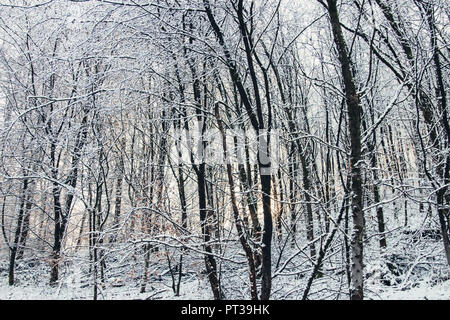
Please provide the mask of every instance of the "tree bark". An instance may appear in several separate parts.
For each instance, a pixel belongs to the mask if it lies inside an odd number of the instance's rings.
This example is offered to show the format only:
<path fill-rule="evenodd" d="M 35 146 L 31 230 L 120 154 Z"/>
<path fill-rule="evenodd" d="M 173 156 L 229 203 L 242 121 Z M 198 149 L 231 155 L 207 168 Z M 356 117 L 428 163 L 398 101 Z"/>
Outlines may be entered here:
<path fill-rule="evenodd" d="M 344 81 L 345 94 L 348 111 L 348 121 L 351 145 L 350 165 L 351 183 L 351 202 L 353 226 L 352 240 L 351 244 L 352 248 L 352 285 L 350 298 L 353 300 L 362 300 L 364 295 L 363 292 L 363 282 L 364 278 L 363 271 L 363 246 L 364 218 L 362 198 L 363 194 L 362 187 L 362 177 L 360 165 L 361 155 L 361 147 L 360 108 L 359 101 L 353 76 L 351 69 L 351 63 L 344 37 L 342 31 L 339 18 L 336 0 L 327 0 L 330 19 L 335 44 L 338 51 L 342 74 Z"/>

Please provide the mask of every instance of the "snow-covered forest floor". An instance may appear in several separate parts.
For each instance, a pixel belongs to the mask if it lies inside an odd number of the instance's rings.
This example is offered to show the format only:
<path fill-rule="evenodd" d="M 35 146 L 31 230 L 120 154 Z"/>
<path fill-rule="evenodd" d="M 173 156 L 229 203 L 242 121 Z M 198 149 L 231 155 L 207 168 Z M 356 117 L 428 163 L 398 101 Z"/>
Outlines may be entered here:
<path fill-rule="evenodd" d="M 450 299 L 450 132 L 448 98 L 450 83 L 450 0 L 63 0 L 0 0 L 0 299 L 34 299 L 113 300 L 117 299 L 268 300 L 331 300 Z"/>
<path fill-rule="evenodd" d="M 365 258 L 366 300 L 450 300 L 450 273 L 446 264 L 441 240 L 426 233 L 426 228 L 422 227 L 422 232 L 404 231 L 411 229 L 398 228 L 390 233 L 387 250 L 382 257 L 377 247 L 377 241 L 368 239 Z M 144 258 L 141 250 L 124 245 L 107 255 L 103 282 L 98 280 L 98 299 L 115 300 L 146 300 L 209 300 L 213 298 L 210 286 L 204 271 L 202 255 L 188 252 L 184 254 L 183 274 L 180 286 L 180 296 L 175 296 L 172 288 L 173 280 L 167 261 L 166 251 L 152 254 L 148 272 L 148 277 L 145 293 L 140 293 L 143 281 L 142 276 L 144 272 Z M 60 271 L 60 282 L 54 286 L 49 285 L 49 267 L 45 259 L 31 258 L 21 260 L 16 268 L 16 285 L 8 286 L 8 266 L 7 259 L 2 259 L 0 266 L 0 300 L 88 300 L 93 298 L 93 281 L 88 252 L 81 249 L 74 254 L 67 255 Z M 273 285 L 273 300 L 294 300 L 301 299 L 311 273 L 311 266 L 297 248 L 292 248 L 281 241 L 274 246 Z M 323 275 L 314 280 L 308 299 L 321 300 L 348 300 L 348 288 L 343 259 L 344 252 L 340 239 L 331 250 L 322 270 Z M 248 267 L 237 243 L 233 242 L 227 249 L 220 264 L 222 288 L 227 299 L 247 299 L 249 295 L 248 284 Z M 172 269 L 178 260 L 179 252 L 168 251 Z M 178 281 L 178 271 L 173 269 L 175 281 Z"/>

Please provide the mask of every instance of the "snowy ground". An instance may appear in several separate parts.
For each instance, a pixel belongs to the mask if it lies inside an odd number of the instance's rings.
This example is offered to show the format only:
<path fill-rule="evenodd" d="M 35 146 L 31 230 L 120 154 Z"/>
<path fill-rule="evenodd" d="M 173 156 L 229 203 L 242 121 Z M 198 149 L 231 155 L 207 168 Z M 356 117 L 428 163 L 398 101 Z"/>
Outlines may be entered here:
<path fill-rule="evenodd" d="M 403 291 L 399 291 L 394 289 L 390 289 L 384 292 L 383 299 L 390 300 L 450 300 L 450 279 L 439 284 L 432 286 L 426 283 L 421 283 L 415 288 Z"/>
<path fill-rule="evenodd" d="M 412 260 L 399 275 L 390 273 L 382 261 L 374 259 L 366 264 L 366 299 L 374 300 L 450 300 L 450 278 L 447 267 L 440 260 L 428 262 L 426 258 Z M 198 269 L 189 271 L 183 276 L 181 284 L 181 293 L 179 297 L 175 296 L 172 289 L 172 279 L 168 271 L 164 273 L 165 265 L 154 264 L 150 269 L 153 275 L 149 277 L 145 293 L 140 293 L 142 270 L 138 268 L 140 263 L 138 258 L 136 264 L 128 264 L 115 270 L 111 266 L 105 283 L 99 285 L 98 299 L 115 300 L 131 300 L 135 299 L 164 300 L 180 299 L 185 300 L 207 300 L 212 299 L 211 289 L 205 275 L 201 273 L 201 264 L 197 265 Z M 26 300 L 30 299 L 47 300 L 89 300 L 93 298 L 93 290 L 92 279 L 87 271 L 87 267 L 80 264 L 64 268 L 61 273 L 61 281 L 55 288 L 48 285 L 49 268 L 46 264 L 25 271 L 19 267 L 16 273 L 17 285 L 10 287 L 7 282 L 7 266 L 4 262 L 1 266 L 0 293 L 0 300 Z M 346 278 L 341 268 L 327 268 L 323 277 L 315 279 L 309 298 L 320 300 L 348 300 Z M 285 275 L 276 277 L 273 281 L 272 298 L 279 300 L 296 300 L 301 298 L 310 273 L 308 268 L 305 272 L 294 276 Z M 244 264 L 238 268 L 223 267 L 222 282 L 225 294 L 228 299 L 248 299 L 249 295 L 247 289 L 247 271 Z"/>
<path fill-rule="evenodd" d="M 143 293 L 139 293 L 139 286 L 127 286 L 119 288 L 108 288 L 100 291 L 99 299 L 114 300 L 152 299 L 169 300 L 179 299 L 182 300 L 207 300 L 212 298 L 206 283 L 200 284 L 195 281 L 183 283 L 181 297 L 175 297 L 171 289 L 158 285 L 149 284 L 149 292 Z M 8 287 L 6 279 L 2 279 L 0 290 L 0 300 L 81 300 L 92 299 L 92 288 L 87 288 L 83 289 L 63 286 L 56 289 L 44 284 L 39 286 L 18 286 Z M 379 290 L 378 294 L 369 293 L 367 299 L 374 300 L 450 300 L 450 280 L 448 280 L 433 286 L 427 283 L 419 283 L 417 287 L 402 291 L 397 288 L 383 288 L 383 291 Z"/>
<path fill-rule="evenodd" d="M 389 233 L 387 251 L 382 254 L 379 249 L 378 241 L 368 233 L 365 251 L 365 298 L 371 300 L 450 300 L 450 271 L 446 263 L 441 240 L 428 238 L 407 232 L 400 227 Z M 173 267 L 179 259 L 179 251 L 168 250 L 153 255 L 148 271 L 148 278 L 145 293 L 140 292 L 144 272 L 142 251 L 138 247 L 133 250 L 127 244 L 121 249 L 116 249 L 108 255 L 105 272 L 105 282 L 98 285 L 98 299 L 116 300 L 148 299 L 155 300 L 208 300 L 213 298 L 208 280 L 204 272 L 204 263 L 201 254 L 191 251 L 185 253 L 183 260 L 183 275 L 180 288 L 180 296 L 176 297 L 172 289 L 172 278 L 168 268 L 166 252 L 169 252 Z M 29 299 L 50 300 L 89 300 L 93 298 L 93 280 L 88 251 L 80 251 L 66 255 L 66 262 L 61 264 L 59 284 L 54 287 L 48 286 L 49 270 L 45 254 L 39 258 L 35 252 L 32 258 L 25 258 L 16 266 L 16 283 L 13 287 L 8 286 L 8 260 L 5 251 L 0 260 L 0 300 L 25 300 Z M 297 300 L 301 299 L 311 272 L 311 265 L 305 255 L 299 253 L 298 249 L 275 242 L 273 248 L 273 267 L 272 300 Z M 348 300 L 348 290 L 342 237 L 337 237 L 332 245 L 324 262 L 323 276 L 315 279 L 308 298 L 312 300 Z M 226 298 L 238 300 L 249 298 L 247 265 L 238 242 L 230 242 L 224 252 L 225 259 L 218 263 L 218 267 L 221 271 L 221 283 Z M 367 230 L 374 230 L 369 221 Z M 289 262 L 284 269 L 280 269 L 288 259 Z M 305 243 L 302 238 L 298 243 Z"/>

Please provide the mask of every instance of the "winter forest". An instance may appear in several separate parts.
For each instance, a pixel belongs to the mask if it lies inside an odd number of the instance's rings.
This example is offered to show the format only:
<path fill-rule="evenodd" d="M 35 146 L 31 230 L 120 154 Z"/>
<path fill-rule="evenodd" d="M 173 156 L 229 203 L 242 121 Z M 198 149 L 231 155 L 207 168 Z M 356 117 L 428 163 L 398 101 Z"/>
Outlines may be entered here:
<path fill-rule="evenodd" d="M 450 2 L 443 0 L 0 0 L 0 299 L 48 299 L 101 300 L 105 299 L 216 300 L 329 300 L 450 299 L 450 137 L 448 97 L 450 60 Z"/>

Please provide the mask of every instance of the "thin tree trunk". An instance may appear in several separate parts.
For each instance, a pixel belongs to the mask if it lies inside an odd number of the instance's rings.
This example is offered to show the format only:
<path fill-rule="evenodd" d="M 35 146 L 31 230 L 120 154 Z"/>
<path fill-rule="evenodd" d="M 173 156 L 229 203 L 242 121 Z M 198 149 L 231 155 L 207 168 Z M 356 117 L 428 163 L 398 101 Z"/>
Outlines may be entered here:
<path fill-rule="evenodd" d="M 438 85 L 437 93 L 438 103 L 441 113 L 441 119 L 444 135 L 443 143 L 445 151 L 450 145 L 450 128 L 448 120 L 447 100 L 444 75 L 446 74 L 442 70 L 439 50 L 437 46 L 437 39 L 435 25 L 433 8 L 431 3 L 422 3 L 426 12 L 427 21 L 431 32 L 431 45 L 433 49 L 433 58 L 436 74 L 436 78 Z M 450 228 L 449 222 L 450 216 L 450 196 L 447 192 L 450 181 L 450 156 L 448 151 L 439 162 L 437 170 L 443 180 L 440 188 L 437 192 L 437 208 L 440 224 L 444 248 L 448 265 L 450 266 L 450 242 L 449 238 Z"/>
<path fill-rule="evenodd" d="M 212 27 L 224 52 L 225 60 L 233 82 L 236 86 L 251 123 L 258 137 L 258 153 L 257 157 L 259 174 L 262 196 L 264 223 L 262 241 L 262 270 L 261 299 L 266 300 L 270 299 L 271 285 L 271 247 L 273 228 L 271 206 L 271 165 L 269 155 L 269 147 L 268 131 L 265 130 L 270 128 L 270 116 L 267 128 L 265 128 L 264 123 L 261 101 L 258 84 L 253 62 L 253 50 L 252 50 L 247 29 L 243 15 L 243 0 L 238 0 L 236 11 L 238 17 L 239 25 L 245 50 L 249 72 L 253 87 L 253 92 L 255 97 L 256 111 L 250 102 L 248 94 L 242 82 L 236 66 L 226 45 L 222 32 L 213 15 L 210 4 L 208 0 L 203 0 L 205 10 Z M 269 115 L 271 114 L 271 109 L 268 105 Z M 267 78 L 265 77 L 266 88 L 267 86 Z"/>
<path fill-rule="evenodd" d="M 222 137 L 222 144 L 224 156 L 224 159 L 226 163 L 228 182 L 230 190 L 231 199 L 232 203 L 233 214 L 238 235 L 241 245 L 243 248 L 247 258 L 249 268 L 250 288 L 251 296 L 252 300 L 258 300 L 258 296 L 256 280 L 256 270 L 253 252 L 249 245 L 244 233 L 240 217 L 235 193 L 234 188 L 234 181 L 232 172 L 232 168 L 228 158 L 228 153 L 226 143 L 226 137 L 224 129 L 220 118 L 219 107 L 216 103 L 215 110 L 215 115 L 218 123 L 218 127 Z"/>
<path fill-rule="evenodd" d="M 119 233 L 119 229 L 121 212 L 122 203 L 123 183 L 124 169 L 125 171 L 124 164 L 124 160 L 122 154 L 120 154 L 119 157 L 117 171 L 118 176 L 116 180 L 115 197 L 114 215 L 112 229 L 113 227 L 113 233 L 110 239 L 110 243 L 116 242 Z M 125 152 L 126 150 L 125 139 L 122 139 L 120 145 L 121 151 Z"/>
<path fill-rule="evenodd" d="M 16 257 L 20 240 L 21 231 L 24 217 L 26 197 L 27 197 L 27 191 L 29 182 L 27 178 L 23 179 L 22 192 L 17 219 L 17 225 L 13 244 L 10 247 L 9 273 L 9 277 L 8 282 L 10 286 L 14 285 L 15 280 L 14 276 L 15 266 Z"/>
<path fill-rule="evenodd" d="M 23 258 L 25 248 L 30 226 L 30 222 L 31 210 L 33 204 L 32 199 L 32 197 L 29 191 L 28 191 L 26 196 L 26 200 L 24 214 L 22 229 L 18 246 L 18 250 L 16 259 L 19 260 Z M 32 189 L 33 183 L 34 182 L 30 182 Z"/>

